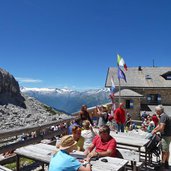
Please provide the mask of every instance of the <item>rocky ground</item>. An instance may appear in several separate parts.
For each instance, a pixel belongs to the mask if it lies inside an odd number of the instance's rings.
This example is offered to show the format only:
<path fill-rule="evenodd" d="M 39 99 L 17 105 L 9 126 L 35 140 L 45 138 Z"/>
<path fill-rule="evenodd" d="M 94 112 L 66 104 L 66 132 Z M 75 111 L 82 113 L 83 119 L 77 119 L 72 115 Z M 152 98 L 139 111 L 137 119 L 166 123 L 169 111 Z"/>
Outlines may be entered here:
<path fill-rule="evenodd" d="M 48 123 L 52 121 L 58 120 L 63 118 L 67 118 L 71 117 L 65 114 L 66 113 L 59 112 L 50 107 L 45 105 L 41 103 L 35 99 L 31 97 L 25 96 L 27 95 L 22 95 L 24 99 L 24 101 L 25 107 L 18 106 L 14 104 L 9 103 L 9 104 L 0 105 L 0 130 L 6 130 L 13 129 L 17 128 L 30 126 Z"/>

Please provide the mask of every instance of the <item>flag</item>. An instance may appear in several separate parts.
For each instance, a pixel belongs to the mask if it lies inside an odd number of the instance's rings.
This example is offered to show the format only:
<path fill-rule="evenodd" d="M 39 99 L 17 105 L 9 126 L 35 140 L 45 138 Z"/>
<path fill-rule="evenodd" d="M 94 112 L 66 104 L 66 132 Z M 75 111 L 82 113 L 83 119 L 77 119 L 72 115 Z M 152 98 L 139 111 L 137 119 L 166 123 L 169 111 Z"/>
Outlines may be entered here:
<path fill-rule="evenodd" d="M 124 79 L 125 81 L 126 82 L 127 82 L 126 77 L 124 73 L 120 68 L 119 66 L 118 68 L 118 79 Z"/>
<path fill-rule="evenodd" d="M 124 68 L 127 72 L 127 66 L 123 58 L 118 54 L 117 55 L 117 62 L 118 66 L 124 67 Z"/>
<path fill-rule="evenodd" d="M 110 94 L 109 96 L 112 102 L 113 105 L 114 102 L 114 97 L 115 89 L 115 85 L 113 79 L 113 77 L 111 77 L 111 81 Z"/>
<path fill-rule="evenodd" d="M 113 79 L 113 77 L 111 77 L 111 88 L 110 89 L 111 93 L 114 93 L 115 91 L 115 85 Z"/>

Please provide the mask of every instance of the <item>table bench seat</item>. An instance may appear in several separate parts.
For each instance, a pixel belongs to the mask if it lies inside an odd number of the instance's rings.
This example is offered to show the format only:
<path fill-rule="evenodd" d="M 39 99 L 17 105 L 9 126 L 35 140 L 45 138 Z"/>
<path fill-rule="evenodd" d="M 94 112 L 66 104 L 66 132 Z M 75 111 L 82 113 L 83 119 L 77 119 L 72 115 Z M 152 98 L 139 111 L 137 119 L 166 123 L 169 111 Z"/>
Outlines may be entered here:
<path fill-rule="evenodd" d="M 13 171 L 1 165 L 0 166 L 0 171 Z"/>

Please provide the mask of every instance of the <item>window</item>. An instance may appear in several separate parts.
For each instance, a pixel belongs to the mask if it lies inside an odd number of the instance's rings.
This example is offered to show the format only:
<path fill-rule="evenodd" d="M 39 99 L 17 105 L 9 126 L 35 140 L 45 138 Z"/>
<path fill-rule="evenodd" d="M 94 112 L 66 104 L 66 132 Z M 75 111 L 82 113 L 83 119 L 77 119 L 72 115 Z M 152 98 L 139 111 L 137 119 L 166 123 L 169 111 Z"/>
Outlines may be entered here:
<path fill-rule="evenodd" d="M 162 75 L 161 76 L 166 80 L 171 80 L 171 71 L 170 71 L 166 73 Z"/>
<path fill-rule="evenodd" d="M 152 79 L 150 75 L 146 75 L 145 78 L 149 80 L 150 79 Z"/>
<path fill-rule="evenodd" d="M 171 75 L 167 75 L 166 78 L 167 80 L 171 80 Z"/>
<path fill-rule="evenodd" d="M 126 100 L 126 107 L 125 105 L 126 109 L 132 109 L 133 107 L 133 100 Z"/>
<path fill-rule="evenodd" d="M 152 104 L 156 105 L 157 104 L 161 104 L 161 95 L 159 94 L 148 94 L 147 97 L 147 102 L 148 104 Z"/>

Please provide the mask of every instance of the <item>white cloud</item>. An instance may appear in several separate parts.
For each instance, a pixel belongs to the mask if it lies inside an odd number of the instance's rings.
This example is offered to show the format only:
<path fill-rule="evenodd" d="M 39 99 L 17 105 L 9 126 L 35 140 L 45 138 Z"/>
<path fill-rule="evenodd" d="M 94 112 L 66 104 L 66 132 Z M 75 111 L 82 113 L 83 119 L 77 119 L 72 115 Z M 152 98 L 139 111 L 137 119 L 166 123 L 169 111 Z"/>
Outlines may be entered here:
<path fill-rule="evenodd" d="M 43 81 L 38 79 L 26 78 L 16 77 L 16 80 L 21 83 L 39 83 Z"/>

